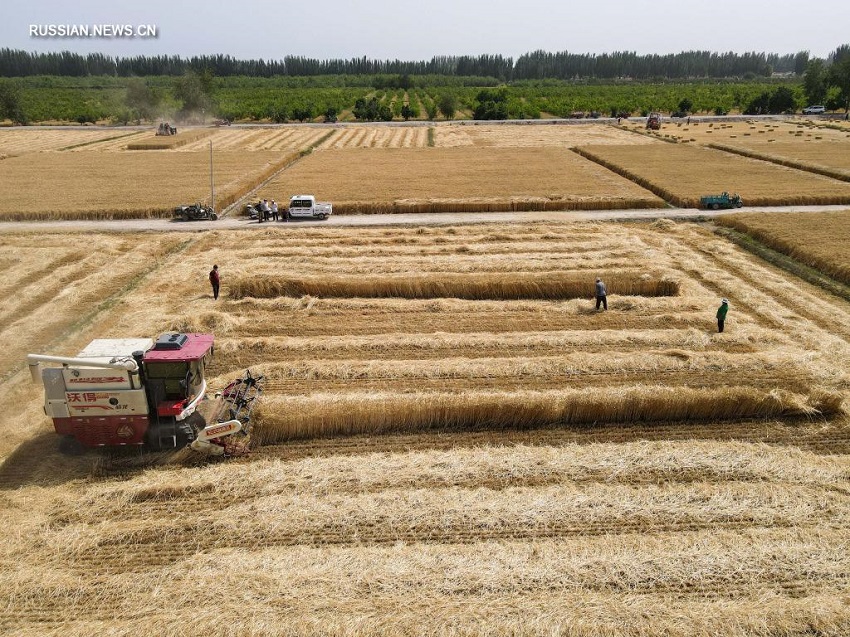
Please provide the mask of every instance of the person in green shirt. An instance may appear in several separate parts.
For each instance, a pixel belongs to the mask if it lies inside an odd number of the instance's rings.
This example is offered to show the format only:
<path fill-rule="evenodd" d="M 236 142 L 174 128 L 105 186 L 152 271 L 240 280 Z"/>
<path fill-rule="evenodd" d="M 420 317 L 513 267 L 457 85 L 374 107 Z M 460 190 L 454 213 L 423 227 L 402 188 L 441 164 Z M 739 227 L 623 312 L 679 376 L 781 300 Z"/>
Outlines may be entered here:
<path fill-rule="evenodd" d="M 724 326 L 729 307 L 729 302 L 727 298 L 723 298 L 720 306 L 717 311 L 716 316 L 718 324 L 718 332 L 722 333 L 724 330 Z"/>

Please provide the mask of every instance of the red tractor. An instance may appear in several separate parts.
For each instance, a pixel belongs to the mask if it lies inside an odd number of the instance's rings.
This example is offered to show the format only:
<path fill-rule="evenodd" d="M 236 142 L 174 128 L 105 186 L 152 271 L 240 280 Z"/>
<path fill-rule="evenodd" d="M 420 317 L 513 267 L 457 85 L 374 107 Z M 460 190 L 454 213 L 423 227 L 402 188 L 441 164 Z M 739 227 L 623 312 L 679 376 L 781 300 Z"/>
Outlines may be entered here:
<path fill-rule="evenodd" d="M 651 112 L 647 118 L 646 128 L 650 130 L 659 130 L 661 127 L 661 121 L 662 117 L 660 113 L 656 112 Z"/>
<path fill-rule="evenodd" d="M 225 389 L 209 424 L 197 409 L 206 396 L 205 367 L 213 352 L 213 334 L 189 333 L 166 333 L 156 339 L 96 339 L 75 357 L 28 355 L 28 361 L 33 380 L 42 383 L 45 389 L 44 412 L 52 418 L 56 432 L 61 435 L 60 450 L 72 454 L 82 453 L 85 448 L 142 445 L 154 450 L 179 449 L 191 444 L 192 449 L 213 455 L 222 455 L 237 442 L 244 450 L 250 430 L 250 413 L 261 392 L 261 377 L 255 378 L 248 372 Z M 60 367 L 42 367 L 42 363 L 56 364 Z M 229 420 L 216 418 L 223 413 Z"/>

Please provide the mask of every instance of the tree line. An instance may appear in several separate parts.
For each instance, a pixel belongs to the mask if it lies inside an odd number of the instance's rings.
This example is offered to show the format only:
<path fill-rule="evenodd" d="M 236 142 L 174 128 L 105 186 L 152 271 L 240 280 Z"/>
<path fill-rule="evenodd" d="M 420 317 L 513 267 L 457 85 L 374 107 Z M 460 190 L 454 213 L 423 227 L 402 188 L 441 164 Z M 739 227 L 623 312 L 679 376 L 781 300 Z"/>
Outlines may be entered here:
<path fill-rule="evenodd" d="M 227 54 L 186 57 L 171 55 L 114 57 L 98 53 L 84 54 L 69 52 L 37 53 L 3 47 L 0 51 L 0 77 L 25 77 L 39 75 L 80 77 L 85 76 L 180 76 L 189 71 L 199 73 L 208 72 L 217 77 L 245 76 L 250 77 L 348 75 L 386 75 L 415 76 L 432 75 L 466 77 L 475 76 L 496 78 L 500 81 L 555 79 L 567 80 L 593 78 L 673 79 L 769 76 L 774 73 L 804 73 L 809 61 L 809 52 L 782 55 L 771 53 L 719 53 L 707 51 L 690 51 L 666 55 L 641 55 L 628 51 L 602 54 L 536 51 L 524 54 L 515 59 L 498 55 L 460 56 L 436 56 L 426 61 L 380 60 L 362 58 L 322 60 L 300 56 L 287 56 L 279 60 L 239 60 Z"/>

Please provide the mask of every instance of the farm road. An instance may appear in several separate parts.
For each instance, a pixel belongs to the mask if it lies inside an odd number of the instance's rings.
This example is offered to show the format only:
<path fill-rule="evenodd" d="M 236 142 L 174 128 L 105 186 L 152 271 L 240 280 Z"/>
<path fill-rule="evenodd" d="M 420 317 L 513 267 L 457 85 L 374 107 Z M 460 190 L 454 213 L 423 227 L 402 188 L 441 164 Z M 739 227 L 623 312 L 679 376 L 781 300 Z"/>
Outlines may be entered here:
<path fill-rule="evenodd" d="M 167 232 L 179 231 L 196 232 L 215 230 L 234 230 L 255 228 L 320 227 L 355 227 L 409 225 L 444 225 L 490 223 L 586 221 L 632 221 L 662 219 L 685 220 L 697 220 L 738 212 L 822 212 L 846 210 L 847 206 L 824 205 L 815 206 L 749 207 L 737 210 L 710 211 L 697 209 L 679 209 L 675 208 L 630 210 L 496 212 L 482 213 L 423 213 L 348 215 L 333 216 L 325 221 L 270 222 L 266 225 L 240 217 L 226 217 L 215 222 L 207 221 L 184 222 L 167 219 L 156 219 L 53 221 L 0 222 L 0 232 L 57 231 L 140 232 L 146 231 Z"/>

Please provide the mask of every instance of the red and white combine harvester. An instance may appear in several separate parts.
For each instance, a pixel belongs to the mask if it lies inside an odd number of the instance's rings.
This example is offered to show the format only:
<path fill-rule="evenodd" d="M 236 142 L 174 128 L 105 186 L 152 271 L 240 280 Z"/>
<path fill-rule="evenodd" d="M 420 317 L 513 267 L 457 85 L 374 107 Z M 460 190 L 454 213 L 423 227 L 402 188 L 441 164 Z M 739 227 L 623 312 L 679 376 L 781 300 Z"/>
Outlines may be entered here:
<path fill-rule="evenodd" d="M 56 432 L 61 435 L 60 450 L 66 453 L 81 453 L 85 448 L 142 445 L 154 450 L 179 449 L 189 445 L 196 451 L 212 455 L 222 455 L 246 451 L 251 429 L 251 412 L 260 395 L 262 377 L 253 377 L 249 371 L 226 387 L 214 403 L 204 402 L 206 417 L 197 409 L 206 398 L 205 366 L 213 354 L 214 340 L 213 334 L 191 333 L 167 333 L 156 339 L 96 339 L 75 357 L 59 357 L 30 354 L 27 359 L 34 382 L 42 383 L 45 389 L 44 411 L 53 421 Z"/>

